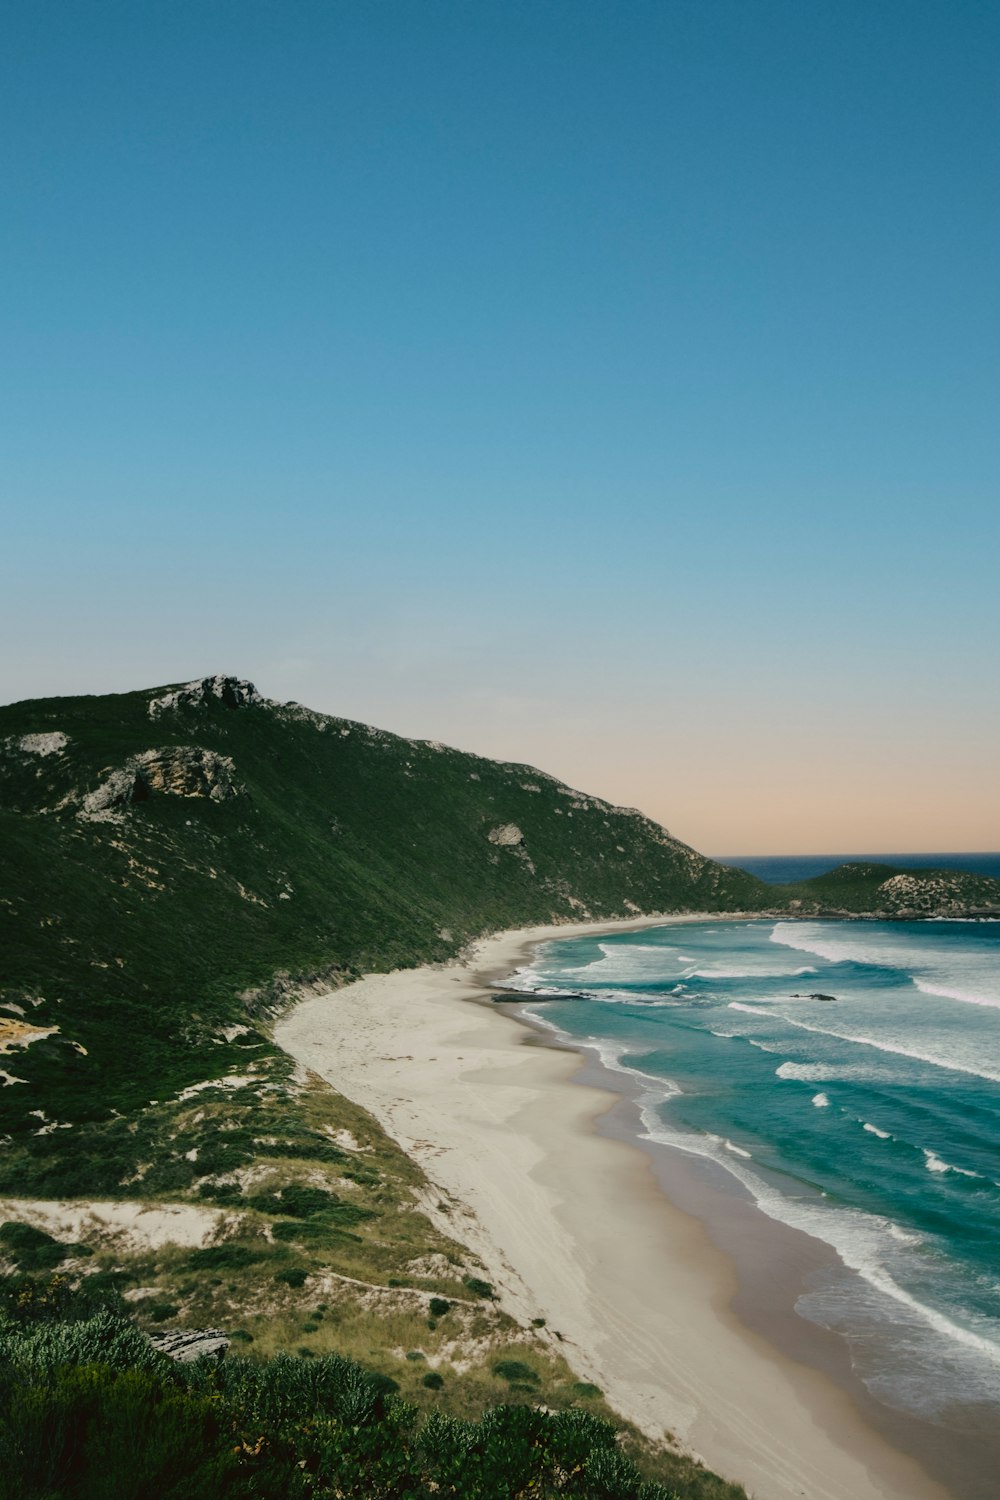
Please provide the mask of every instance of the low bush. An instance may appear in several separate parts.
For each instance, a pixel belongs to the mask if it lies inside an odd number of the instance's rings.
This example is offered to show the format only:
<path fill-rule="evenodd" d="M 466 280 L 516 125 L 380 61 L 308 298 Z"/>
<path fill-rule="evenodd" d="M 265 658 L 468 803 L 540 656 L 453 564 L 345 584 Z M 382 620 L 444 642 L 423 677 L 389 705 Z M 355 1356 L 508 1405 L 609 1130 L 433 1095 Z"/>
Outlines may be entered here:
<path fill-rule="evenodd" d="M 538 1383 L 538 1375 L 532 1368 L 522 1361 L 514 1360 L 503 1360 L 495 1363 L 492 1368 L 495 1375 L 511 1383 L 518 1382 L 530 1385 Z"/>
<path fill-rule="evenodd" d="M 463 1284 L 474 1296 L 488 1300 L 496 1300 L 496 1295 L 492 1284 L 475 1277 L 466 1277 Z"/>
<path fill-rule="evenodd" d="M 235 1269 L 242 1268 L 266 1258 L 266 1252 L 241 1244 L 223 1244 L 195 1250 L 189 1255 L 188 1264 L 195 1269 Z"/>
<path fill-rule="evenodd" d="M 75 1248 L 61 1243 L 46 1232 L 17 1221 L 9 1221 L 0 1225 L 0 1249 L 23 1271 L 52 1269 L 62 1263 Z"/>
<path fill-rule="evenodd" d="M 274 1280 L 295 1289 L 300 1289 L 308 1278 L 308 1272 L 302 1267 L 289 1267 L 278 1271 L 275 1275 Z"/>

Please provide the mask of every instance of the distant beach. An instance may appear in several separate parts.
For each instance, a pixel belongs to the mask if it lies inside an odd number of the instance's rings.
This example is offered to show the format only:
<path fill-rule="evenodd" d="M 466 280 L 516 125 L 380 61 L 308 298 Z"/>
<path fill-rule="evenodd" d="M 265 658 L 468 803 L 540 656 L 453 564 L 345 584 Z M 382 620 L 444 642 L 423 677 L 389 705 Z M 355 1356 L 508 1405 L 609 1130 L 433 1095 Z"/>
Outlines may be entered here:
<path fill-rule="evenodd" d="M 617 1409 L 654 1437 L 667 1431 L 714 1469 L 763 1500 L 931 1500 L 987 1494 L 971 1471 L 960 1488 L 935 1482 L 929 1470 L 951 1472 L 949 1456 L 932 1451 L 904 1421 L 881 1430 L 835 1336 L 792 1314 L 794 1295 L 804 1279 L 836 1257 L 821 1241 L 766 1218 L 737 1193 L 710 1182 L 676 1151 L 637 1144 L 632 1081 L 528 1027 L 489 991 L 546 940 L 665 926 L 671 918 L 513 931 L 483 940 L 464 962 L 379 975 L 302 1003 L 276 1026 L 279 1045 L 370 1111 L 421 1165 L 439 1193 L 440 1224 L 479 1253 L 509 1310 L 524 1321 L 540 1316 L 564 1337 L 564 1352 L 582 1377 L 600 1386 Z"/>

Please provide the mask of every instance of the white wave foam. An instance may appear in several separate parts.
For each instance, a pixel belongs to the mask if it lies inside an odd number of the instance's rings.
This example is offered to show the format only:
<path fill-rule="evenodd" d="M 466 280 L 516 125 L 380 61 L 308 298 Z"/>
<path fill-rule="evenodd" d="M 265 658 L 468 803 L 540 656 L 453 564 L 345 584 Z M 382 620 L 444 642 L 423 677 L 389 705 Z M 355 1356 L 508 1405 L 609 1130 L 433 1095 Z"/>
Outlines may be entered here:
<path fill-rule="evenodd" d="M 893 1138 L 890 1133 L 881 1129 L 870 1122 L 862 1121 L 862 1126 L 865 1131 L 870 1133 L 883 1140 L 891 1139 Z"/>
<path fill-rule="evenodd" d="M 820 1108 L 825 1108 L 829 1107 L 830 1102 L 827 1094 L 821 1092 L 813 1096 L 812 1102 L 815 1107 Z"/>
<path fill-rule="evenodd" d="M 787 1061 L 779 1066 L 775 1071 L 776 1076 L 783 1079 L 792 1079 L 807 1082 L 818 1082 L 827 1081 L 837 1076 L 837 1071 L 821 1064 L 807 1063 L 798 1063 Z"/>
<path fill-rule="evenodd" d="M 904 1245 L 919 1246 L 920 1238 L 886 1218 L 855 1209 L 837 1208 L 800 1198 L 785 1197 L 742 1164 L 730 1150 L 719 1151 L 719 1137 L 693 1136 L 670 1130 L 649 1103 L 641 1108 L 646 1137 L 689 1154 L 714 1160 L 745 1186 L 760 1209 L 769 1217 L 804 1232 L 832 1246 L 846 1266 L 864 1279 L 873 1289 L 900 1306 L 943 1337 L 985 1357 L 994 1369 L 1000 1371 L 1000 1344 L 957 1323 L 943 1313 L 921 1302 L 895 1281 L 883 1262 L 886 1237 Z"/>
<path fill-rule="evenodd" d="M 778 1020 L 797 1029 L 886 1053 L 901 1056 L 936 1067 L 1000 1083 L 1000 1072 L 982 1067 L 974 1067 L 954 1059 L 949 1059 L 907 1047 L 899 1043 L 815 1026 L 790 1017 L 773 1007 L 767 1010 L 737 1002 L 730 1002 L 729 1009 Z"/>
<path fill-rule="evenodd" d="M 770 940 L 781 946 L 814 954 L 832 963 L 849 962 L 902 970 L 921 992 L 939 997 L 995 1009 L 1000 1007 L 1000 986 L 992 943 L 986 951 L 960 951 L 952 945 L 944 945 L 930 933 L 924 943 L 915 942 L 911 936 L 883 930 L 876 926 L 853 924 L 849 937 L 844 935 L 844 924 L 800 923 L 778 922 L 770 935 Z M 955 984 L 956 977 L 967 982 Z"/>
<path fill-rule="evenodd" d="M 924 993 L 965 1003 L 995 1009 L 1000 1005 L 1000 998 L 994 997 L 987 997 L 950 987 L 935 980 L 921 979 L 914 976 L 913 981 L 917 989 Z"/>
<path fill-rule="evenodd" d="M 599 1037 L 589 1037 L 584 1040 L 565 1032 L 547 1016 L 542 1016 L 526 1006 L 524 1013 L 540 1025 L 557 1035 L 560 1039 L 579 1051 L 596 1053 L 601 1065 L 611 1071 L 621 1073 L 632 1079 L 642 1080 L 655 1086 L 656 1096 L 661 1103 L 684 1092 L 679 1085 L 671 1079 L 648 1073 L 634 1066 L 625 1064 L 622 1060 L 628 1049 Z"/>
<path fill-rule="evenodd" d="M 982 1174 L 946 1162 L 930 1149 L 921 1147 L 925 1160 L 925 1165 L 928 1171 L 941 1174 L 954 1173 L 970 1178 L 981 1179 Z"/>

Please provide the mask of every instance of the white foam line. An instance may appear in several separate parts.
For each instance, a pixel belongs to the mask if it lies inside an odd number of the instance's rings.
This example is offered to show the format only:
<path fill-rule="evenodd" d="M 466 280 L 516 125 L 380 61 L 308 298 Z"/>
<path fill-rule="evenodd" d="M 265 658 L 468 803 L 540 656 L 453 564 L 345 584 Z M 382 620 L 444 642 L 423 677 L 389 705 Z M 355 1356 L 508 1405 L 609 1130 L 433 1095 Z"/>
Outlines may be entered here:
<path fill-rule="evenodd" d="M 867 1037 L 848 1034 L 817 1027 L 791 1018 L 774 1009 L 767 1011 L 737 1002 L 730 1002 L 728 1009 L 769 1017 L 776 1016 L 787 1025 L 816 1034 L 844 1041 L 855 1045 L 868 1047 L 884 1053 L 903 1056 L 940 1068 L 1000 1083 L 1000 1073 L 974 1068 L 954 1061 L 950 1061 L 898 1045 L 892 1045 Z"/>
<path fill-rule="evenodd" d="M 963 1168 L 946 1162 L 930 1149 L 922 1147 L 926 1168 L 933 1173 L 955 1173 L 963 1176 L 982 1180 L 982 1174 L 972 1170 Z"/>
<path fill-rule="evenodd" d="M 968 992 L 948 987 L 933 981 L 914 977 L 912 981 L 918 990 L 924 993 L 961 1002 L 991 1009 L 1000 1009 L 1000 1000 L 972 994 Z"/>
<path fill-rule="evenodd" d="M 884 1269 L 858 1250 L 849 1231 L 838 1233 L 838 1211 L 805 1206 L 770 1189 L 728 1152 L 723 1155 L 706 1147 L 708 1137 L 686 1137 L 665 1131 L 662 1120 L 647 1106 L 641 1110 L 647 1138 L 691 1154 L 709 1158 L 724 1167 L 748 1189 L 761 1211 L 774 1220 L 800 1230 L 831 1245 L 844 1263 L 877 1290 L 915 1314 L 927 1325 L 947 1338 L 979 1352 L 1000 1369 L 1000 1345 L 967 1329 L 920 1301 L 896 1283 Z M 915 1237 L 889 1220 L 857 1210 L 844 1210 L 840 1215 L 860 1222 L 863 1236 L 869 1241 L 886 1232 L 902 1243 L 915 1243 Z"/>

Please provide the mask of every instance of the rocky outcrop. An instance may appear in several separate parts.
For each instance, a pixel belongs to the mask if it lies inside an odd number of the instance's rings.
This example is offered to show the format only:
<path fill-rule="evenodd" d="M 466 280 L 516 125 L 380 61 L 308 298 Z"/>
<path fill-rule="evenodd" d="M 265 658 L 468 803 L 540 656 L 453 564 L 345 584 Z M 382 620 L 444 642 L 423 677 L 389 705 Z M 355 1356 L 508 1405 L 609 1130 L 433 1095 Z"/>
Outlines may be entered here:
<path fill-rule="evenodd" d="M 30 733 L 17 738 L 11 738 L 4 742 L 6 748 L 19 750 L 23 753 L 45 757 L 61 753 L 69 741 L 64 733 L 55 731 L 43 733 Z"/>
<path fill-rule="evenodd" d="M 996 906 L 983 899 L 981 879 L 958 872 L 922 872 L 918 874 L 897 873 L 879 885 L 876 892 L 877 907 L 897 917 L 960 916 L 979 909 L 992 912 Z"/>
<path fill-rule="evenodd" d="M 117 817 L 130 805 L 147 800 L 155 794 L 205 798 L 219 802 L 235 797 L 244 790 L 236 778 L 232 759 L 199 746 L 176 746 L 148 750 L 128 759 L 122 767 L 113 771 L 101 785 L 84 796 L 78 814 L 83 819 L 99 821 Z"/>
<path fill-rule="evenodd" d="M 150 700 L 148 711 L 152 719 L 184 709 L 203 708 L 212 701 L 216 701 L 231 709 L 263 705 L 267 702 L 250 681 L 221 674 L 190 682 Z"/>
<path fill-rule="evenodd" d="M 510 823 L 495 827 L 489 831 L 488 836 L 489 842 L 499 847 L 513 847 L 523 844 L 524 836 L 521 830 L 516 824 Z"/>
<path fill-rule="evenodd" d="M 149 1341 L 157 1351 L 178 1362 L 192 1363 L 202 1358 L 221 1360 L 230 1346 L 230 1340 L 224 1331 L 215 1329 L 201 1330 L 176 1330 L 145 1334 Z"/>

